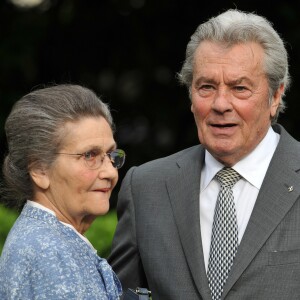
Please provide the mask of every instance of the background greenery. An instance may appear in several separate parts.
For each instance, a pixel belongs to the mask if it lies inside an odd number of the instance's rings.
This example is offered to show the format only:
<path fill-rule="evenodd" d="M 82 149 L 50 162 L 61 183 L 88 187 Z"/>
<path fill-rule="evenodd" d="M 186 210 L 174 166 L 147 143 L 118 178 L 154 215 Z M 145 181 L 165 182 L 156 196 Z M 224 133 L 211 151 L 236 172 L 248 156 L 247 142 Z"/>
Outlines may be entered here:
<path fill-rule="evenodd" d="M 18 215 L 17 212 L 8 209 L 0 205 L 0 255 L 7 235 L 9 231 L 12 226 Z"/>
<path fill-rule="evenodd" d="M 110 251 L 110 247 L 117 222 L 116 212 L 113 210 L 104 216 L 98 217 L 93 223 L 85 235 L 96 249 L 98 250 L 98 254 L 102 257 L 107 257 Z M 7 234 L 18 216 L 18 213 L 15 211 L 4 207 L 0 205 L 0 256 L 2 251 L 3 247 Z"/>
<path fill-rule="evenodd" d="M 300 102 L 298 98 L 297 83 L 300 79 L 300 2 L 289 0 L 282 1 L 270 0 L 217 0 L 213 2 L 197 0 L 53 0 L 43 0 L 41 4 L 32 8 L 15 6 L 12 2 L 22 0 L 1 0 L 0 5 L 0 165 L 7 150 L 4 131 L 4 122 L 14 102 L 34 88 L 53 83 L 77 83 L 90 87 L 110 105 L 117 128 L 116 139 L 120 148 L 124 148 L 127 154 L 127 160 L 119 175 L 120 179 L 111 199 L 111 208 L 115 207 L 120 183 L 129 167 L 170 154 L 197 143 L 198 140 L 186 90 L 177 83 L 176 74 L 180 69 L 184 59 L 186 45 L 199 23 L 229 8 L 236 8 L 261 14 L 268 18 L 286 42 L 290 58 L 290 68 L 293 81 L 286 97 L 288 108 L 285 114 L 280 118 L 280 122 L 295 138 L 300 139 L 299 122 Z M 97 248 L 107 253 L 110 242 L 109 237 L 115 226 L 115 218 L 113 213 L 99 219 L 88 234 Z M 1 241 L 3 241 L 16 215 L 14 211 L 0 209 L 0 223 Z"/>

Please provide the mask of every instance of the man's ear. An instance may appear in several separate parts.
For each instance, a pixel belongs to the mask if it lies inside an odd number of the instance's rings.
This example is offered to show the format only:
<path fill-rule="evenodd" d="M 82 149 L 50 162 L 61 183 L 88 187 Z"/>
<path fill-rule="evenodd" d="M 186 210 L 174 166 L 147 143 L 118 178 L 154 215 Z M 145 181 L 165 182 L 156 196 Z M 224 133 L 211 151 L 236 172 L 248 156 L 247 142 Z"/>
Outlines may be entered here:
<path fill-rule="evenodd" d="M 191 112 L 194 113 L 194 107 L 192 102 L 191 105 Z"/>
<path fill-rule="evenodd" d="M 281 84 L 280 86 L 275 93 L 273 97 L 273 100 L 271 104 L 271 117 L 274 117 L 277 111 L 278 107 L 280 103 L 281 98 L 284 92 L 284 84 Z"/>
<path fill-rule="evenodd" d="M 32 179 L 36 186 L 42 189 L 46 189 L 49 187 L 50 183 L 50 181 L 47 169 L 41 166 L 38 166 L 30 168 L 29 173 Z"/>

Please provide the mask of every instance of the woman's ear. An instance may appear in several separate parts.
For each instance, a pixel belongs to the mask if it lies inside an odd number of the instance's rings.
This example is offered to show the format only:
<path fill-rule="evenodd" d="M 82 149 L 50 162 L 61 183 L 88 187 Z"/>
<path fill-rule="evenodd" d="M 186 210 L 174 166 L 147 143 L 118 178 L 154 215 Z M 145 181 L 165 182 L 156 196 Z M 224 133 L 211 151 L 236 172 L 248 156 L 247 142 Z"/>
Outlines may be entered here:
<path fill-rule="evenodd" d="M 49 177 L 47 169 L 41 166 L 37 166 L 39 167 L 34 167 L 30 168 L 29 173 L 35 185 L 40 188 L 45 190 L 46 189 L 49 187 L 50 183 Z"/>

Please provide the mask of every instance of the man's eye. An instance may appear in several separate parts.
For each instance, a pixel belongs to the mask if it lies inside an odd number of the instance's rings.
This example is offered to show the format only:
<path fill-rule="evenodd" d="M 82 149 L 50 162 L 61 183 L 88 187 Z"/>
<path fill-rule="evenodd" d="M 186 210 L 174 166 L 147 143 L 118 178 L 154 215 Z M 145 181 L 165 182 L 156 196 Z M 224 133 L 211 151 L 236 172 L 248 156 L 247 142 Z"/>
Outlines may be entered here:
<path fill-rule="evenodd" d="M 251 94 L 253 94 L 251 89 L 250 89 L 246 86 L 234 86 L 233 88 L 233 92 L 234 96 L 240 99 L 247 99 L 253 95 Z"/>
<path fill-rule="evenodd" d="M 213 85 L 209 84 L 203 84 L 198 87 L 198 94 L 201 98 L 202 97 L 206 98 L 212 96 L 215 91 L 215 87 Z"/>
<path fill-rule="evenodd" d="M 92 151 L 88 151 L 84 153 L 83 154 L 85 160 L 92 160 L 96 158 L 99 153 L 96 151 L 90 150 Z"/>
<path fill-rule="evenodd" d="M 214 88 L 213 87 L 212 85 L 202 85 L 201 84 L 200 89 L 206 90 L 210 90 Z"/>
<path fill-rule="evenodd" d="M 235 86 L 234 89 L 239 92 L 241 92 L 246 90 L 248 89 L 244 86 Z"/>

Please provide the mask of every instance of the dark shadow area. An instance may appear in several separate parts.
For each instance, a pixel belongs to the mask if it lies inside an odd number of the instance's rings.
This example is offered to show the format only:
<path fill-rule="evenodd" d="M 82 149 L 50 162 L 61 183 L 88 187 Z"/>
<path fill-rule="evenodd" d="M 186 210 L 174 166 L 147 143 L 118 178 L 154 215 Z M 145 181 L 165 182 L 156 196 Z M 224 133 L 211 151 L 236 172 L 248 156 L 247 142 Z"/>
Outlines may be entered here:
<path fill-rule="evenodd" d="M 300 103 L 296 94 L 297 83 L 300 79 L 299 69 L 300 59 L 300 3 L 292 1 L 217 1 L 212 3 L 195 0 L 97 0 L 91 1 L 69 0 L 48 0 L 34 8 L 19 8 L 7 0 L 0 3 L 0 161 L 1 165 L 6 149 L 4 130 L 4 122 L 14 102 L 31 90 L 45 84 L 62 83 L 78 83 L 92 88 L 106 102 L 110 103 L 117 128 L 116 139 L 120 147 L 127 151 L 127 163 L 120 171 L 120 180 L 112 199 L 114 206 L 119 185 L 129 167 L 166 155 L 198 143 L 197 136 L 186 89 L 178 84 L 175 74 L 180 70 L 185 54 L 186 44 L 199 23 L 229 8 L 253 11 L 266 17 L 270 20 L 286 42 L 290 58 L 292 85 L 286 96 L 288 108 L 286 113 L 280 118 L 280 122 L 295 138 L 300 139 L 300 134 L 297 115 L 300 110 Z"/>

